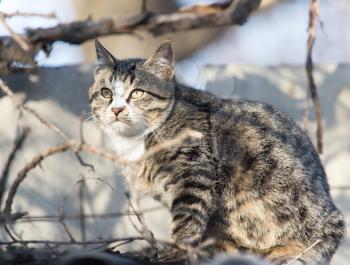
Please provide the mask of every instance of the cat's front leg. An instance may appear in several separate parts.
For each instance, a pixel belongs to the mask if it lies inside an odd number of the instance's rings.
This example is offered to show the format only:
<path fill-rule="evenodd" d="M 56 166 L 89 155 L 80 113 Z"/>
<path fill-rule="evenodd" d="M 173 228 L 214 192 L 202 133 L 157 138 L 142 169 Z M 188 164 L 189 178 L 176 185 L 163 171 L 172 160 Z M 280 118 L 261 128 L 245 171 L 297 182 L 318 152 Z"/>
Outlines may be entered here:
<path fill-rule="evenodd" d="M 200 243 L 208 225 L 208 221 L 211 215 L 215 210 L 216 205 L 215 202 L 215 182 L 209 172 L 198 170 L 192 170 L 187 172 L 178 184 L 174 186 L 172 190 L 173 192 L 171 207 L 172 223 L 172 237 L 175 242 L 181 244 L 191 244 L 196 245 Z"/>

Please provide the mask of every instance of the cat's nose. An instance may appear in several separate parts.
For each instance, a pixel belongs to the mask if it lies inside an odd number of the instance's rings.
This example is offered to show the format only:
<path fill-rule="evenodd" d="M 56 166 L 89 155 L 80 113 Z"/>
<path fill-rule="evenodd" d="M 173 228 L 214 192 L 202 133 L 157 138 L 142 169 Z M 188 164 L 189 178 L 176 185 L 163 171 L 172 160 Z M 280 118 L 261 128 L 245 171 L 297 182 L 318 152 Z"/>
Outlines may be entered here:
<path fill-rule="evenodd" d="M 111 109 L 113 113 L 117 116 L 120 114 L 118 113 L 120 113 L 126 108 L 124 107 L 112 107 Z"/>

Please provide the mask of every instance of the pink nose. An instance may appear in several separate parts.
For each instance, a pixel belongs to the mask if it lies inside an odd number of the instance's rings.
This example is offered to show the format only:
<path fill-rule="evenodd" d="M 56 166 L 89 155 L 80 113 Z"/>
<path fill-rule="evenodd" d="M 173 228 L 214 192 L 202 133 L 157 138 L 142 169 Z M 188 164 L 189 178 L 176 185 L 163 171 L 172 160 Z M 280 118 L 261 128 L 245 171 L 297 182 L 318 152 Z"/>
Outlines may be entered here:
<path fill-rule="evenodd" d="M 113 113 L 117 116 L 120 114 L 118 113 L 120 113 L 126 108 L 124 107 L 112 107 L 111 109 Z"/>

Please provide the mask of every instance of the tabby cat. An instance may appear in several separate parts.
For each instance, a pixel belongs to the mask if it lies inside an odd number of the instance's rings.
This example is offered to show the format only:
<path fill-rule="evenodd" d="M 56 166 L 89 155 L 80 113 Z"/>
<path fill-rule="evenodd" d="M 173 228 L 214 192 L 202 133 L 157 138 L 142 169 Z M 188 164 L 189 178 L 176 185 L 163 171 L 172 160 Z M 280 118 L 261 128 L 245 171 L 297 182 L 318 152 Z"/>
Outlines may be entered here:
<path fill-rule="evenodd" d="M 344 217 L 332 202 L 325 173 L 318 155 L 308 137 L 288 116 L 269 105 L 250 101 L 222 99 L 205 92 L 178 83 L 174 75 L 172 46 L 169 41 L 164 42 L 151 58 L 118 60 L 96 40 L 97 66 L 94 83 L 89 92 L 91 107 L 97 124 L 111 136 L 116 146 L 116 152 L 131 162 L 140 159 L 147 150 L 158 144 L 175 138 L 186 129 L 191 129 L 202 133 L 202 138 L 164 149 L 147 158 L 141 167 L 128 171 L 127 176 L 136 188 L 158 200 L 172 212 L 172 239 L 177 243 L 198 244 L 207 239 L 213 239 L 212 253 L 224 252 L 233 253 L 243 250 L 265 257 L 274 264 L 281 264 L 297 256 L 314 243 L 322 240 L 299 258 L 303 264 L 328 264 L 344 236 Z"/>

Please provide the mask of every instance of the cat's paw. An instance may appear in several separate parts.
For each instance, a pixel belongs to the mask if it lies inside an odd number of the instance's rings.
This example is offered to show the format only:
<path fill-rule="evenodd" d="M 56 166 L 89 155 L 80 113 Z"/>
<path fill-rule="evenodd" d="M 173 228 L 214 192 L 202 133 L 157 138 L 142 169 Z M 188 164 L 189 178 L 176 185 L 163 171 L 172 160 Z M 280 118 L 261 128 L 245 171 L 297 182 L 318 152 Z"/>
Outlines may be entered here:
<path fill-rule="evenodd" d="M 191 239 L 193 240 L 184 240 L 178 243 L 177 244 L 178 248 L 183 251 L 186 258 L 189 262 L 193 264 L 198 264 L 200 260 L 201 261 L 206 259 L 211 256 L 213 254 L 211 250 L 215 242 L 213 239 L 209 239 L 203 242 L 198 241 L 200 240 L 195 240 Z"/>

